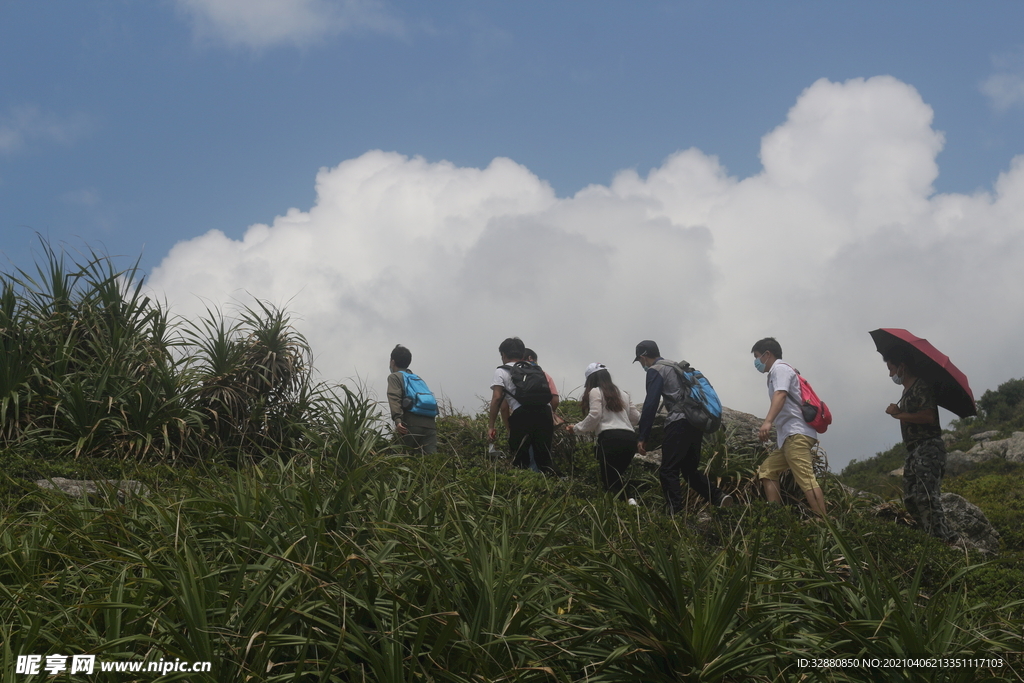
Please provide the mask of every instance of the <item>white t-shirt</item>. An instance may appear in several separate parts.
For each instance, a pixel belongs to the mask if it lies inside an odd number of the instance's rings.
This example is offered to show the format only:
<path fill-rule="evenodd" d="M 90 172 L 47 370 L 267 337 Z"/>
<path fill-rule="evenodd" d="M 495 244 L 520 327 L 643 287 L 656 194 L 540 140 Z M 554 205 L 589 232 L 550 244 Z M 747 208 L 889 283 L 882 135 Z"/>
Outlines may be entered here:
<path fill-rule="evenodd" d="M 509 404 L 510 411 L 514 412 L 522 405 L 512 396 L 515 389 L 511 376 L 510 370 L 506 369 L 512 367 L 515 363 L 507 363 L 501 367 L 496 368 L 492 379 L 491 388 L 502 387 L 505 389 L 505 398 Z"/>
<path fill-rule="evenodd" d="M 796 434 L 802 434 L 817 439 L 817 432 L 804 421 L 801 408 L 801 396 L 799 379 L 793 367 L 777 359 L 768 372 L 768 390 L 770 401 L 777 390 L 786 391 L 787 395 L 783 408 L 775 418 L 773 423 L 776 429 L 778 446 L 780 449 L 787 437 Z"/>

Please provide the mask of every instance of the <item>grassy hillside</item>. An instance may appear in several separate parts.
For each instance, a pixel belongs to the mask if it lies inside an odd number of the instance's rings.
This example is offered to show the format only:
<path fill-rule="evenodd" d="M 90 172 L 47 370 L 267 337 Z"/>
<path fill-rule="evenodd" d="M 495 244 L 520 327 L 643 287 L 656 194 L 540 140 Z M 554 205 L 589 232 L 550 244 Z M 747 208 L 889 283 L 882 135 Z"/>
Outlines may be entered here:
<path fill-rule="evenodd" d="M 833 477 L 822 476 L 830 519 L 815 520 L 798 504 L 771 507 L 761 501 L 752 475 L 761 453 L 740 447 L 724 430 L 706 440 L 704 466 L 742 504 L 720 511 L 690 495 L 685 512 L 668 518 L 653 471 L 634 463 L 628 490 L 641 504 L 633 507 L 602 493 L 590 442 L 559 434 L 554 453 L 559 478 L 517 470 L 487 453 L 483 416 L 449 414 L 439 419 L 440 453 L 414 457 L 393 449 L 381 432 L 376 407 L 354 392 L 309 384 L 308 350 L 282 314 L 262 307 L 235 324 L 215 315 L 183 336 L 137 323 L 112 296 L 97 299 L 94 284 L 74 280 L 51 253 L 50 286 L 39 289 L 23 274 L 5 281 L 0 339 L 16 355 L 3 357 L 0 463 L 0 677 L 4 682 L 42 679 L 15 672 L 19 656 L 88 655 L 102 662 L 210 662 L 210 672 L 171 672 L 158 680 L 447 682 L 522 681 L 609 683 L 623 681 L 1023 681 L 1024 564 L 1014 555 L 991 563 L 873 515 L 868 501 L 846 495 Z M 119 499 L 110 489 L 83 499 L 37 488 L 33 479 L 56 476 L 138 479 L 146 494 Z M 866 660 L 917 656 L 972 657 L 966 666 L 801 665 L 823 658 Z M 89 675 L 62 673 L 54 681 L 153 681 L 155 673 L 97 672 Z M 120 339 L 117 353 L 98 354 L 99 344 Z M 979 475 L 972 483 L 983 493 L 992 482 Z M 113 289 L 129 300 L 133 289 Z M 566 400 L 567 417 L 579 407 Z"/>

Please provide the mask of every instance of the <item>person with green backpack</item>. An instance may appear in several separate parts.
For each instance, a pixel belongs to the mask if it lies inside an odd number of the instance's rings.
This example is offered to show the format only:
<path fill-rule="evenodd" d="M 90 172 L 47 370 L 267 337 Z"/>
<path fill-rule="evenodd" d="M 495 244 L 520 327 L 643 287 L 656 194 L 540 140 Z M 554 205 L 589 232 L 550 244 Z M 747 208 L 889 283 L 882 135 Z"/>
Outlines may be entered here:
<path fill-rule="evenodd" d="M 684 508 L 680 475 L 685 477 L 690 487 L 711 504 L 721 507 L 733 506 L 732 496 L 723 493 L 699 468 L 704 433 L 716 431 L 721 425 L 721 404 L 712 387 L 702 375 L 685 363 L 678 363 L 662 358 L 657 344 L 651 340 L 645 340 L 636 345 L 636 356 L 633 362 L 640 362 L 646 373 L 646 396 L 639 424 L 638 453 L 646 455 L 646 442 L 650 435 L 656 413 L 663 399 L 667 413 L 662 451 L 662 460 L 658 473 L 670 516 Z"/>
<path fill-rule="evenodd" d="M 403 446 L 427 454 L 437 452 L 437 432 L 436 427 L 437 405 L 435 397 L 421 378 L 409 370 L 412 355 L 409 349 L 399 344 L 392 350 L 389 365 L 390 373 L 387 380 L 387 392 L 388 402 L 397 442 Z"/>

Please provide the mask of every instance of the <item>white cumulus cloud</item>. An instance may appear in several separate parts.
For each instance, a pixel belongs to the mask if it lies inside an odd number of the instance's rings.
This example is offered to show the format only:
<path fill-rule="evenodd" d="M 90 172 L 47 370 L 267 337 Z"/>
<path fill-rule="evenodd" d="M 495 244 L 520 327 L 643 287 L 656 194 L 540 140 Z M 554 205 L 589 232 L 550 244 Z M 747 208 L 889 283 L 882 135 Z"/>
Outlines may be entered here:
<path fill-rule="evenodd" d="M 331 379 L 359 378 L 382 395 L 389 351 L 399 341 L 413 349 L 413 368 L 458 406 L 475 412 L 498 359 L 497 346 L 506 336 L 520 335 L 567 392 L 580 387 L 586 364 L 601 360 L 636 400 L 642 399 L 643 375 L 630 361 L 636 341 L 655 338 L 668 358 L 688 360 L 707 374 L 728 406 L 762 415 L 768 406 L 764 378 L 754 371 L 749 349 L 759 337 L 777 336 L 787 359 L 801 369 L 832 408 L 836 421 L 822 441 L 836 467 L 898 442 L 898 426 L 882 409 L 898 396 L 867 333 L 877 327 L 906 327 L 944 350 L 969 376 L 977 393 L 1023 373 L 1018 348 L 1024 325 L 1016 314 L 1024 300 L 1024 156 L 1001 175 L 991 193 L 934 194 L 943 135 L 931 128 L 933 112 L 913 87 L 887 76 L 840 82 L 817 81 L 800 96 L 785 122 L 762 138 L 763 172 L 743 180 L 729 175 L 716 158 L 694 148 L 675 153 L 646 175 L 622 170 L 608 186 L 592 185 L 567 198 L 556 197 L 549 185 L 513 160 L 498 158 L 483 170 L 374 150 L 317 174 L 317 201 L 308 211 L 292 209 L 269 224 L 250 226 L 240 241 L 214 231 L 176 245 L 152 275 L 149 284 L 183 314 L 196 315 L 209 305 L 260 297 L 289 307 L 313 346 L 320 371 Z"/>
<path fill-rule="evenodd" d="M 201 38 L 254 48 L 261 48 L 281 44 L 306 45 L 345 31 L 362 30 L 396 34 L 402 31 L 401 21 L 379 0 L 178 0 L 178 5 L 192 20 L 197 33 Z"/>

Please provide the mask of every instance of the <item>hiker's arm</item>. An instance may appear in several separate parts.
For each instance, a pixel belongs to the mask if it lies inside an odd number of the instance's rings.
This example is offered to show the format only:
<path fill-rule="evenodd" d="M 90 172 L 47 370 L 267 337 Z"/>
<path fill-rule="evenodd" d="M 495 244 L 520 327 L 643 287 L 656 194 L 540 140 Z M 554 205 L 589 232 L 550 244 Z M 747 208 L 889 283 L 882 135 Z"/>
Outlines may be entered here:
<path fill-rule="evenodd" d="M 663 384 L 663 379 L 660 373 L 652 369 L 648 369 L 646 380 L 647 393 L 639 423 L 639 433 L 638 452 L 646 455 L 645 442 L 649 436 L 660 403 Z"/>
<path fill-rule="evenodd" d="M 507 400 L 503 398 L 501 402 L 500 409 L 500 416 L 503 424 L 508 431 L 509 425 L 509 418 L 511 411 L 509 404 Z"/>
<path fill-rule="evenodd" d="M 603 393 L 597 388 L 592 388 L 589 392 L 589 408 L 588 413 L 581 422 L 577 423 L 572 429 L 577 434 L 596 430 L 600 422 L 603 409 Z"/>
<path fill-rule="evenodd" d="M 387 397 L 393 425 L 396 433 L 403 435 L 408 433 L 408 429 L 401 421 L 403 413 L 403 409 L 401 404 L 404 390 L 402 378 L 399 373 L 391 373 L 387 379 Z"/>
<path fill-rule="evenodd" d="M 886 411 L 891 416 L 903 422 L 914 424 L 921 424 L 930 425 L 939 423 L 939 418 L 937 409 L 933 408 L 928 408 L 912 413 L 902 412 L 896 404 L 890 404 Z"/>
<path fill-rule="evenodd" d="M 773 395 L 768 413 L 764 421 L 758 431 L 758 436 L 761 441 L 767 441 L 775 419 L 779 414 L 784 406 L 787 395 L 787 391 L 783 390 L 776 390 Z"/>
<path fill-rule="evenodd" d="M 502 386 L 492 386 L 492 395 L 489 407 L 488 440 L 493 442 L 497 435 L 495 427 L 496 420 L 500 411 L 501 405 L 504 401 L 504 390 Z"/>

